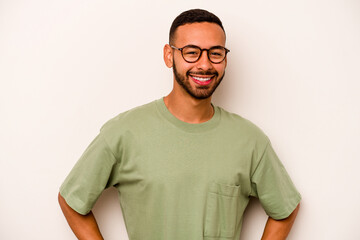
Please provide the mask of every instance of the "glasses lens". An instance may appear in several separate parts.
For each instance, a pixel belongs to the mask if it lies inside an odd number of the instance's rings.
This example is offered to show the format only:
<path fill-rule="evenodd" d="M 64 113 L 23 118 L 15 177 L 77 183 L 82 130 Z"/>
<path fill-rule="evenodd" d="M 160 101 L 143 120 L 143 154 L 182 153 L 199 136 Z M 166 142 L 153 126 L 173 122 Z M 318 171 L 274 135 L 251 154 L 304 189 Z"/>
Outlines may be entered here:
<path fill-rule="evenodd" d="M 211 61 L 215 63 L 219 63 L 219 62 L 223 61 L 226 55 L 226 50 L 223 48 L 212 48 L 211 50 L 210 48 L 208 55 L 209 53 L 209 57 Z"/>
<path fill-rule="evenodd" d="M 189 46 L 183 48 L 182 53 L 185 60 L 189 62 L 193 62 L 197 61 L 201 53 L 201 52 L 200 48 Z"/>

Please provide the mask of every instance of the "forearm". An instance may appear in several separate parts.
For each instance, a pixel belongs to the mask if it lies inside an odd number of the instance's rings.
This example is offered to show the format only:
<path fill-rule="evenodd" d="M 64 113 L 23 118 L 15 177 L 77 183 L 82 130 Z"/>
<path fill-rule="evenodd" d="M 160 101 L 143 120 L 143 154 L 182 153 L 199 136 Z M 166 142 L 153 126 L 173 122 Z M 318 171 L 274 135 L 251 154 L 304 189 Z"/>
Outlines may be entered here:
<path fill-rule="evenodd" d="M 96 220 L 94 216 L 91 212 L 86 215 L 82 215 L 73 210 L 66 202 L 64 198 L 59 193 L 58 198 L 60 206 L 67 221 L 72 230 L 78 239 L 83 240 L 81 239 L 92 240 L 103 240 L 103 238 L 97 225 Z"/>
<path fill-rule="evenodd" d="M 262 238 L 262 240 L 285 240 L 287 237 L 292 227 L 298 212 L 300 204 L 295 208 L 295 209 L 289 216 L 288 218 L 281 220 L 275 220 L 270 217 L 269 217 L 265 227 L 264 232 Z"/>

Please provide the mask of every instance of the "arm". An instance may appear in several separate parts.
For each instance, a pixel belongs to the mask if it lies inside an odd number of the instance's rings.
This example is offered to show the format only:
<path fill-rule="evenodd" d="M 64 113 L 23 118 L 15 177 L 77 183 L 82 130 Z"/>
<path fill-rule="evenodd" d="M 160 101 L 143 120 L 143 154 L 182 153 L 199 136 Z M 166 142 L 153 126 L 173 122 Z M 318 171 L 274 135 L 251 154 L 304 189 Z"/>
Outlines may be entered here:
<path fill-rule="evenodd" d="M 300 204 L 299 204 L 291 214 L 287 218 L 280 220 L 275 220 L 270 217 L 269 217 L 265 227 L 263 235 L 261 239 L 264 240 L 285 240 L 287 237 L 298 213 Z"/>
<path fill-rule="evenodd" d="M 92 240 L 103 240 L 103 238 L 101 234 L 97 224 L 94 216 L 91 212 L 86 215 L 82 215 L 73 210 L 66 202 L 64 198 L 59 193 L 58 195 L 58 199 L 60 206 L 67 221 L 72 230 L 78 239 L 83 240 L 81 239 Z"/>

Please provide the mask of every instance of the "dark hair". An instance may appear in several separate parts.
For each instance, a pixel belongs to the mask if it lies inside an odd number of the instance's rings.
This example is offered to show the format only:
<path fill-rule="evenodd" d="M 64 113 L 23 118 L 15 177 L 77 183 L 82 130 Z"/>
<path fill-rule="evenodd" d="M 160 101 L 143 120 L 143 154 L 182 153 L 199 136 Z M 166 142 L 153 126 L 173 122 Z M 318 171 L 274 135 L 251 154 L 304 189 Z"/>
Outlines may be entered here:
<path fill-rule="evenodd" d="M 208 22 L 217 24 L 221 27 L 225 35 L 225 31 L 224 29 L 221 21 L 217 16 L 212 13 L 202 9 L 192 9 L 181 13 L 180 15 L 176 17 L 171 26 L 169 36 L 169 43 L 171 44 L 174 40 L 175 32 L 178 27 L 186 24 L 193 23 Z"/>

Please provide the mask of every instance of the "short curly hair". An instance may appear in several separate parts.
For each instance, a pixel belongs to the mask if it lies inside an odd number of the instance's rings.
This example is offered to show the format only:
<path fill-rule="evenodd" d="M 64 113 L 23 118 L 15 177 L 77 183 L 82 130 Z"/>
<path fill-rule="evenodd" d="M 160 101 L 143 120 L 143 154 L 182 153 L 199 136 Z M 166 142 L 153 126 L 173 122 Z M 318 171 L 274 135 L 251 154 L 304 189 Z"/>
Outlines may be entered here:
<path fill-rule="evenodd" d="M 221 27 L 225 35 L 225 31 L 221 21 L 217 16 L 210 12 L 202 9 L 192 9 L 181 13 L 180 15 L 175 18 L 171 26 L 169 36 L 169 43 L 172 44 L 174 40 L 175 36 L 176 29 L 180 26 L 191 23 L 193 23 L 208 22 L 217 24 Z"/>

